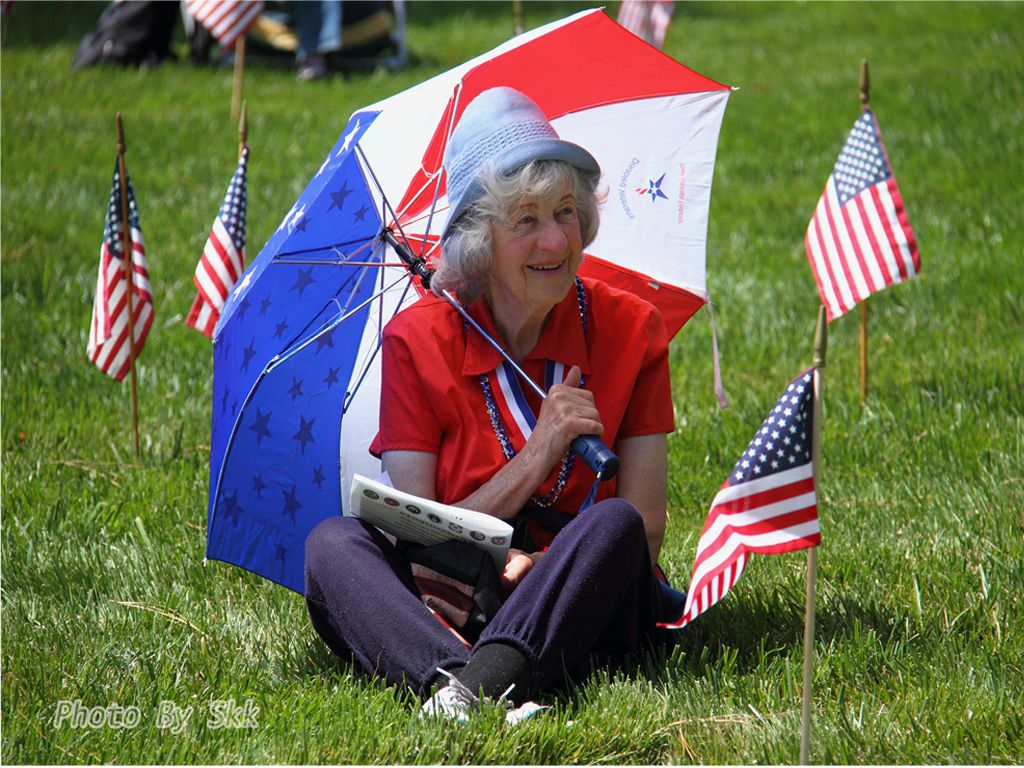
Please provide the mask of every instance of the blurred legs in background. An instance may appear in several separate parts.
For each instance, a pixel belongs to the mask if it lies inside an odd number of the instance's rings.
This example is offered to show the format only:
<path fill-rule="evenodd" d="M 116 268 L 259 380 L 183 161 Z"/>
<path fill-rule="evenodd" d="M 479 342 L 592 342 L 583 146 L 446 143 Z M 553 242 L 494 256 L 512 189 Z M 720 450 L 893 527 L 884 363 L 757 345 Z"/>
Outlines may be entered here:
<path fill-rule="evenodd" d="M 304 82 L 324 77 L 327 73 L 327 54 L 341 49 L 341 31 L 342 19 L 341 0 L 300 0 L 296 5 L 296 22 L 299 44 L 297 55 L 299 65 L 298 82 Z"/>

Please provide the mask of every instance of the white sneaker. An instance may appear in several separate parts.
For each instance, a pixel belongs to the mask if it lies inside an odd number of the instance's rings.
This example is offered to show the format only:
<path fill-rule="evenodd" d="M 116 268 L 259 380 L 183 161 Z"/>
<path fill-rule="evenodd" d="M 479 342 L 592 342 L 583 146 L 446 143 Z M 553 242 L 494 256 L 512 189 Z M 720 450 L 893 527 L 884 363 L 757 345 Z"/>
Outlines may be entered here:
<path fill-rule="evenodd" d="M 442 688 L 423 704 L 420 717 L 441 715 L 459 723 L 468 722 L 470 712 L 480 710 L 481 700 L 451 673 L 446 670 L 438 668 L 439 672 L 449 679 L 449 683 Z M 506 708 L 506 722 L 510 725 L 516 725 L 549 707 L 527 702 L 518 707 L 514 707 L 513 703 L 506 698 L 514 688 L 514 683 L 499 698 L 495 705 Z"/>
<path fill-rule="evenodd" d="M 449 683 L 439 690 L 423 704 L 420 717 L 440 715 L 460 723 L 467 723 L 470 710 L 479 710 L 479 699 L 451 673 L 438 667 L 438 671 L 449 679 Z"/>
<path fill-rule="evenodd" d="M 516 725 L 525 720 L 550 707 L 529 701 L 517 708 L 511 708 L 511 702 L 507 702 L 510 708 L 506 714 L 506 722 L 510 725 Z"/>

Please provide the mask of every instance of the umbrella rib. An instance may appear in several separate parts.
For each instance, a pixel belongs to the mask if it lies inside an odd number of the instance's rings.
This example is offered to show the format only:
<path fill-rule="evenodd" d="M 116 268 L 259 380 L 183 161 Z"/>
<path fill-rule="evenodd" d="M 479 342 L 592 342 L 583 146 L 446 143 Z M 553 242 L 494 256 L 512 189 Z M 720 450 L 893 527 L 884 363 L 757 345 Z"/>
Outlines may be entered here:
<path fill-rule="evenodd" d="M 270 360 L 254 384 L 254 389 L 264 375 L 268 373 L 294 356 L 317 340 L 325 333 L 336 328 L 343 322 L 360 311 L 378 298 L 384 293 L 408 278 L 404 275 L 392 283 L 363 301 L 353 309 L 349 310 L 343 309 L 339 312 L 339 316 L 329 324 L 325 326 L 306 340 L 285 353 L 280 353 Z M 336 298 L 331 300 L 337 302 Z"/>
<path fill-rule="evenodd" d="M 359 271 L 359 276 L 356 281 L 353 289 L 349 292 L 347 301 L 345 305 L 342 309 L 342 313 L 347 313 L 352 301 L 358 293 L 362 283 L 368 272 L 367 266 L 363 266 Z M 370 265 L 377 269 L 378 263 L 373 263 Z"/>
<path fill-rule="evenodd" d="M 346 260 L 355 256 L 370 248 L 375 239 L 373 238 L 364 242 L 356 249 L 347 255 L 338 249 L 345 244 L 344 242 L 321 246 L 315 249 L 306 249 L 277 253 L 272 262 L 275 263 L 283 261 L 283 257 L 309 253 L 314 250 L 321 250 L 330 249 L 345 259 L 341 261 L 325 261 L 319 263 L 330 264 L 345 264 L 350 263 Z M 288 261 L 285 263 L 298 263 L 294 261 Z"/>
<path fill-rule="evenodd" d="M 454 126 L 454 116 L 457 112 L 463 87 L 463 83 L 461 78 L 456 85 L 455 90 L 453 107 L 445 141 L 446 148 Z M 440 181 L 441 173 L 439 172 L 427 182 L 432 182 L 436 177 L 436 182 L 434 188 L 434 194 L 427 219 L 427 223 L 426 232 L 429 233 L 436 207 L 440 189 Z M 419 256 L 422 260 L 426 247 L 426 237 L 421 244 Z"/>
<path fill-rule="evenodd" d="M 361 146 L 357 143 L 354 149 L 358 154 L 381 198 L 384 206 L 390 214 L 391 219 L 407 245 L 411 242 L 409 238 L 405 233 L 398 215 L 392 206 L 385 193 L 383 187 L 379 181 Z M 441 172 L 435 172 L 430 174 L 421 188 L 421 191 L 430 185 L 434 185 L 433 196 L 426 219 L 427 223 L 426 232 L 429 233 L 440 192 L 440 182 Z M 422 259 L 428 245 L 428 238 L 424 237 L 421 241 L 418 256 Z M 455 107 L 457 112 L 458 99 L 461 94 L 461 82 L 455 96 Z M 453 126 L 450 122 L 447 131 L 449 137 Z M 411 221 L 421 221 L 423 217 L 421 216 Z M 413 198 L 418 197 L 418 192 Z"/>
<path fill-rule="evenodd" d="M 404 231 L 396 213 L 395 212 L 372 168 L 361 147 L 357 144 L 355 149 L 362 161 L 362 163 L 369 175 L 371 180 L 381 196 L 382 201 L 388 212 L 390 212 L 391 218 L 406 244 L 410 242 Z"/>
<path fill-rule="evenodd" d="M 342 409 L 342 416 L 346 413 L 353 399 L 358 391 L 381 347 L 381 330 L 377 331 L 377 343 L 371 353 L 369 358 L 362 367 L 362 371 L 354 387 L 346 394 L 346 398 Z M 400 310 L 404 303 L 409 290 L 412 284 L 410 279 L 404 287 L 401 297 L 397 304 L 398 309 L 395 314 Z M 381 295 L 392 287 L 397 284 L 397 282 L 386 288 L 382 289 L 378 295 Z M 378 329 L 384 328 L 384 322 L 378 321 Z"/>
<path fill-rule="evenodd" d="M 349 261 L 345 262 L 324 261 L 312 260 L 290 260 L 286 262 L 276 262 L 281 264 L 296 265 L 346 266 L 358 267 L 383 268 L 405 268 L 405 264 L 401 262 L 353 262 Z"/>

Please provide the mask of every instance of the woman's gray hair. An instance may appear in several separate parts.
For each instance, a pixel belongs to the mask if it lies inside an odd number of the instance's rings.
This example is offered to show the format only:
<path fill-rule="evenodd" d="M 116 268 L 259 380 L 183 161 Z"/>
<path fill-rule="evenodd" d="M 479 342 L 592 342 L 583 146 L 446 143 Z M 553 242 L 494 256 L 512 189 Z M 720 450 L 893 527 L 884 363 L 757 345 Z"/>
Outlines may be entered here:
<path fill-rule="evenodd" d="M 441 257 L 431 281 L 431 288 L 438 295 L 445 289 L 454 294 L 464 306 L 478 299 L 488 283 L 494 267 L 493 225 L 510 224 L 509 218 L 523 200 L 528 198 L 549 199 L 568 183 L 574 196 L 584 249 L 595 239 L 599 225 L 599 198 L 597 192 L 598 177 L 587 173 L 566 162 L 558 160 L 534 160 L 506 177 L 501 175 L 491 167 L 483 169 L 478 177 L 484 192 L 450 228 L 441 244 Z"/>

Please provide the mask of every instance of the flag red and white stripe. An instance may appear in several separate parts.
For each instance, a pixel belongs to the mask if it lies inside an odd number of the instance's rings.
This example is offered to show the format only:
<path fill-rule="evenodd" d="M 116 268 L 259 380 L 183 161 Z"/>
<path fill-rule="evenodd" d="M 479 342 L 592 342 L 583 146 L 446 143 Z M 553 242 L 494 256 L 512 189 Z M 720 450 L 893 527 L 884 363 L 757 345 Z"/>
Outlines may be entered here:
<path fill-rule="evenodd" d="M 663 49 L 668 30 L 674 10 L 674 0 L 622 0 L 616 19 L 617 23 L 658 49 Z"/>
<path fill-rule="evenodd" d="M 264 2 L 260 0 L 187 0 L 186 4 L 190 14 L 210 31 L 222 49 L 227 49 L 233 46 L 238 37 L 244 35 L 264 10 Z"/>
<path fill-rule="evenodd" d="M 212 338 L 220 313 L 231 290 L 245 269 L 246 209 L 247 201 L 246 184 L 248 147 L 243 147 L 239 163 L 217 216 L 194 275 L 194 281 L 198 292 L 185 323 Z"/>
<path fill-rule="evenodd" d="M 681 628 L 719 601 L 733 586 L 742 573 L 751 553 L 776 554 L 817 546 L 820 542 L 820 525 L 818 517 L 811 453 L 813 434 L 813 368 L 793 380 L 763 424 L 714 499 L 698 543 L 693 572 L 682 617 L 663 626 Z"/>
<path fill-rule="evenodd" d="M 830 321 L 840 316 L 874 292 L 916 276 L 921 266 L 915 239 L 881 139 L 877 121 L 870 109 L 865 108 L 847 139 L 809 225 L 805 238 L 806 251 Z"/>
<path fill-rule="evenodd" d="M 131 341 L 128 334 L 130 329 L 134 331 L 134 343 L 136 358 L 141 351 L 153 320 L 153 303 L 144 246 L 137 209 L 130 178 L 126 179 L 132 254 L 132 310 L 133 322 L 129 322 L 128 301 L 128 286 L 123 249 L 120 174 L 116 161 L 106 220 L 87 351 L 89 359 L 106 374 L 119 381 L 128 373 L 131 365 Z"/>

